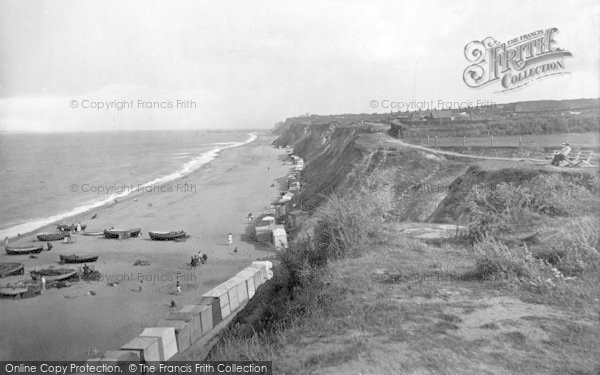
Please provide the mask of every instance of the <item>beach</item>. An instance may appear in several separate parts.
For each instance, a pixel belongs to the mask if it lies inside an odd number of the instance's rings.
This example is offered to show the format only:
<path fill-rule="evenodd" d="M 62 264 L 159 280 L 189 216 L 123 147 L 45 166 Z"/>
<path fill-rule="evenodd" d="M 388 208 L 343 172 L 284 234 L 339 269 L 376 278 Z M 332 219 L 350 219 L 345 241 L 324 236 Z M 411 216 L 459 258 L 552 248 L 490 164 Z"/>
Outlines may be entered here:
<path fill-rule="evenodd" d="M 222 151 L 215 160 L 184 177 L 148 191 L 62 221 L 66 223 L 85 223 L 89 232 L 100 231 L 111 226 L 124 229 L 138 227 L 142 229 L 141 237 L 113 241 L 102 237 L 76 235 L 76 243 L 68 244 L 56 241 L 51 251 L 42 251 L 34 260 L 26 255 L 14 256 L 0 255 L 0 262 L 21 262 L 25 264 L 25 275 L 0 279 L 0 285 L 29 277 L 30 270 L 47 266 L 77 268 L 83 265 L 59 265 L 59 254 L 100 255 L 98 261 L 88 265 L 101 272 L 102 280 L 73 282 L 69 288 L 49 289 L 42 295 L 30 299 L 0 299 L 0 328 L 4 333 L 0 341 L 0 360 L 81 360 L 101 356 L 104 351 L 117 349 L 141 332 L 144 327 L 151 327 L 172 310 L 171 301 L 175 301 L 178 308 L 197 301 L 202 294 L 230 277 L 255 260 L 272 256 L 275 250 L 243 240 L 248 225 L 247 214 L 252 213 L 256 216 L 279 195 L 279 187 L 274 180 L 285 176 L 291 166 L 281 164 L 280 158 L 286 151 L 271 146 L 272 136 L 261 133 L 257 140 L 249 144 Z M 185 230 L 190 236 L 185 242 L 150 241 L 147 231 L 166 231 Z M 189 266 L 191 256 L 200 252 L 207 253 L 208 263 L 193 269 Z M 29 233 L 10 245 L 41 244 L 35 238 L 35 233 Z M 53 224 L 36 232 L 55 232 Z M 133 266 L 137 259 L 149 262 L 147 266 Z M 182 293 L 176 294 L 176 280 L 181 281 Z M 233 234 L 233 244 L 229 246 L 227 239 L 228 233 Z"/>

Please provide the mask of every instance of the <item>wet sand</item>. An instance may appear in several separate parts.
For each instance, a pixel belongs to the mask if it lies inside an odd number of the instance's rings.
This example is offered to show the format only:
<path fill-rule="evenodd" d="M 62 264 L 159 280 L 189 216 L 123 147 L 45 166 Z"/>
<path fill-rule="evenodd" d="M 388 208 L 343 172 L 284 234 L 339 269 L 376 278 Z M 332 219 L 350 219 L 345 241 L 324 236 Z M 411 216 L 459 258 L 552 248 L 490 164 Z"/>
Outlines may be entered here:
<path fill-rule="evenodd" d="M 258 141 L 237 148 L 223 151 L 217 159 L 186 177 L 168 184 L 173 191 L 145 193 L 64 221 L 87 223 L 87 232 L 99 231 L 108 227 L 125 228 L 142 227 L 142 237 L 122 240 L 109 240 L 102 237 L 76 236 L 76 243 L 70 244 L 55 242 L 52 251 L 44 251 L 33 260 L 26 255 L 14 256 L 0 255 L 0 262 L 23 262 L 26 275 L 0 279 L 0 285 L 28 277 L 30 269 L 45 266 L 77 268 L 82 265 L 59 265 L 59 254 L 100 255 L 98 262 L 89 264 L 104 275 L 101 281 L 80 281 L 67 288 L 47 290 L 43 295 L 20 300 L 0 299 L 0 360 L 79 360 L 101 356 L 105 350 L 115 350 L 141 332 L 144 327 L 151 327 L 171 311 L 170 302 L 174 299 L 179 307 L 197 301 L 202 294 L 244 268 L 254 260 L 272 256 L 273 250 L 243 241 L 249 211 L 257 215 L 277 197 L 279 189 L 274 180 L 286 175 L 291 166 L 281 164 L 279 157 L 286 152 L 271 146 L 272 136 L 259 135 Z M 148 231 L 157 230 L 169 231 L 183 229 L 191 236 L 184 242 L 149 241 Z M 190 257 L 199 251 L 208 254 L 208 263 L 192 270 L 189 265 Z M 11 245 L 39 244 L 34 234 L 28 234 Z M 177 296 L 175 284 L 178 277 L 184 292 Z M 132 266 L 137 259 L 150 262 L 150 266 Z M 233 234 L 233 246 L 226 244 L 229 231 Z M 53 232 L 53 227 L 43 228 L 38 232 Z M 120 282 L 115 286 L 108 286 L 115 281 Z"/>

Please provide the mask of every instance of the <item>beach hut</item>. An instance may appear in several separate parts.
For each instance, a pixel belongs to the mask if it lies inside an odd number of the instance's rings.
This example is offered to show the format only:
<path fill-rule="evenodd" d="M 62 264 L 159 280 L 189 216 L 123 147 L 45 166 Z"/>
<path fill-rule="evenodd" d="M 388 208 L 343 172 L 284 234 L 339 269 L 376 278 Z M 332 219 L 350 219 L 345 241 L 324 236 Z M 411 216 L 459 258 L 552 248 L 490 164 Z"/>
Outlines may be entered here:
<path fill-rule="evenodd" d="M 215 326 L 222 321 L 221 311 L 219 298 L 213 297 L 203 296 L 198 304 L 210 307 L 211 311 L 211 328 Z"/>
<path fill-rule="evenodd" d="M 253 262 L 252 267 L 258 269 L 253 278 L 255 290 L 258 290 L 259 286 L 263 284 L 268 280 L 272 278 L 273 275 L 272 270 L 272 263 L 267 261 L 262 262 Z"/>
<path fill-rule="evenodd" d="M 266 271 L 266 279 L 268 280 L 272 278 L 273 277 L 273 273 L 272 271 L 273 265 L 271 261 L 253 261 L 251 266 L 255 266 L 264 267 Z"/>
<path fill-rule="evenodd" d="M 234 285 L 237 290 L 237 295 L 239 303 L 239 305 L 243 305 L 248 299 L 248 293 L 246 279 L 247 279 L 244 274 L 242 274 L 238 273 L 238 274 L 230 279 L 231 283 Z"/>
<path fill-rule="evenodd" d="M 280 248 L 287 249 L 288 245 L 287 238 L 287 234 L 285 230 L 283 225 L 277 225 L 273 227 L 272 234 L 272 241 L 273 245 L 277 248 Z"/>
<path fill-rule="evenodd" d="M 237 277 L 242 280 L 245 280 L 245 284 L 247 293 L 247 298 L 250 299 L 254 296 L 255 292 L 254 281 L 254 276 L 258 271 L 258 269 L 253 267 L 248 267 L 236 274 L 236 278 Z"/>
<path fill-rule="evenodd" d="M 285 202 L 290 201 L 293 199 L 294 195 L 294 193 L 290 192 L 286 192 L 281 198 L 280 200 Z"/>
<path fill-rule="evenodd" d="M 281 218 L 285 216 L 286 212 L 286 202 L 284 201 L 278 200 L 278 201 L 274 203 L 275 210 L 275 214 L 276 222 L 280 220 Z"/>
<path fill-rule="evenodd" d="M 229 303 L 229 305 L 231 312 L 235 311 L 239 306 L 240 304 L 237 285 L 237 281 L 233 278 L 229 279 L 220 285 L 228 291 Z"/>
<path fill-rule="evenodd" d="M 270 240 L 271 234 L 271 221 L 266 221 L 261 219 L 255 222 L 255 228 L 254 226 L 256 240 L 259 242 L 267 242 Z"/>
<path fill-rule="evenodd" d="M 178 320 L 183 321 L 187 324 L 186 329 L 189 330 L 189 334 L 192 341 L 194 337 L 199 337 L 202 332 L 201 322 L 198 314 L 182 311 L 174 311 L 169 314 L 166 318 L 166 320 Z"/>
<path fill-rule="evenodd" d="M 270 225 L 275 224 L 275 218 L 272 216 L 265 216 L 260 219 L 260 220 L 264 222 L 267 222 L 269 226 Z"/>
<path fill-rule="evenodd" d="M 174 328 L 177 345 L 178 352 L 182 352 L 188 349 L 192 344 L 191 326 L 183 320 L 172 320 L 162 319 L 155 325 L 158 327 L 170 327 Z"/>
<path fill-rule="evenodd" d="M 120 349 L 126 351 L 132 351 L 138 354 L 141 361 L 147 363 L 160 361 L 159 339 L 155 337 L 144 337 L 138 336 L 122 346 Z"/>
<path fill-rule="evenodd" d="M 159 345 L 160 360 L 163 361 L 168 360 L 176 354 L 177 354 L 177 344 L 174 327 L 153 327 L 149 328 L 145 328 L 139 336 L 142 337 L 153 337 L 158 339 Z"/>
<path fill-rule="evenodd" d="M 201 323 L 202 329 L 202 335 L 209 331 L 213 328 L 212 317 L 212 305 L 194 304 L 192 305 L 187 305 L 183 307 L 180 311 L 191 312 L 199 315 Z M 194 337 L 192 342 L 199 338 L 200 337 Z"/>
<path fill-rule="evenodd" d="M 221 285 L 219 285 L 208 292 L 202 295 L 202 297 L 216 297 L 219 301 L 219 307 L 221 314 L 221 319 L 227 318 L 231 313 L 229 298 L 229 293 L 228 295 L 229 290 Z M 217 324 L 213 322 L 214 326 Z"/>

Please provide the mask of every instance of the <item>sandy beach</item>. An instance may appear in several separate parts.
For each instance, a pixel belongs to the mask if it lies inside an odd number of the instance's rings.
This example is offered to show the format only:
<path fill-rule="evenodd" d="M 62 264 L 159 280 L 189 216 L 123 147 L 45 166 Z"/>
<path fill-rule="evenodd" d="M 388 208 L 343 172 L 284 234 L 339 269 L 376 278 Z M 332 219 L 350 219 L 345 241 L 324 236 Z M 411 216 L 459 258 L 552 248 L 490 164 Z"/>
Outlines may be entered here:
<path fill-rule="evenodd" d="M 247 213 L 257 215 L 278 196 L 279 187 L 274 181 L 286 175 L 290 167 L 281 163 L 279 157 L 286 152 L 271 146 L 271 135 L 259 135 L 258 139 L 250 144 L 222 151 L 217 159 L 184 178 L 165 185 L 166 189 L 144 193 L 63 221 L 67 223 L 87 223 L 87 232 L 99 231 L 111 226 L 118 228 L 142 227 L 142 237 L 122 240 L 114 240 L 78 235 L 74 244 L 55 242 L 52 251 L 44 251 L 36 257 L 0 255 L 0 262 L 23 262 L 26 275 L 0 279 L 1 284 L 29 277 L 29 271 L 43 266 L 70 267 L 58 264 L 59 254 L 100 255 L 99 260 L 92 266 L 103 274 L 103 280 L 91 282 L 80 281 L 67 288 L 47 290 L 43 295 L 20 300 L 0 299 L 0 329 L 3 333 L 0 343 L 0 360 L 77 360 L 98 357 L 106 350 L 115 350 L 141 332 L 144 327 L 151 327 L 171 310 L 170 303 L 173 298 L 179 307 L 197 300 L 201 295 L 248 265 L 251 261 L 272 255 L 273 251 L 242 240 L 247 226 Z M 191 236 L 184 242 L 150 241 L 148 231 L 166 231 L 182 229 Z M 189 265 L 190 256 L 200 251 L 208 254 L 208 263 L 192 270 Z M 10 245 L 39 244 L 34 234 L 28 234 Z M 175 284 L 178 277 L 184 292 L 177 296 Z M 148 261 L 150 266 L 133 266 L 136 260 Z M 226 244 L 229 231 L 233 234 L 233 246 Z M 53 225 L 37 232 L 54 232 Z M 110 286 L 116 280 L 118 285 Z"/>

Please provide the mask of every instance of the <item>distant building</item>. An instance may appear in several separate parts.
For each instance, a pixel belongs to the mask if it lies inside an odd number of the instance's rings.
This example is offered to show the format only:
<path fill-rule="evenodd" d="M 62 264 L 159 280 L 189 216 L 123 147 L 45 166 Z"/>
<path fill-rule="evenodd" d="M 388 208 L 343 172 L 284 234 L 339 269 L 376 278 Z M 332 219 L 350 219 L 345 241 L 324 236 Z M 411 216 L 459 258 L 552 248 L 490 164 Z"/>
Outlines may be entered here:
<path fill-rule="evenodd" d="M 426 116 L 427 118 L 432 119 L 442 119 L 453 120 L 452 112 L 449 110 L 431 110 Z"/>

